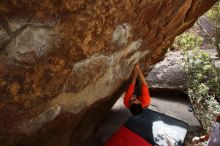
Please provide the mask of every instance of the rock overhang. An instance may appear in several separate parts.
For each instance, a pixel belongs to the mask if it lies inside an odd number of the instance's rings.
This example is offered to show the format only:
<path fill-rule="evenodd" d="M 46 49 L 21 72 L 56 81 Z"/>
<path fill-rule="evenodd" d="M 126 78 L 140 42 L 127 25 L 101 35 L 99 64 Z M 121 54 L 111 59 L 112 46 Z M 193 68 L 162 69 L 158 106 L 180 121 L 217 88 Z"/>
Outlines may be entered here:
<path fill-rule="evenodd" d="M 176 35 L 181 33 L 188 28 L 192 26 L 196 19 L 212 6 L 217 0 L 202 1 L 190 0 L 181 1 L 179 0 L 156 0 L 154 1 L 144 0 L 139 3 L 135 1 L 128 0 L 122 1 L 115 0 L 111 1 L 101 1 L 81 0 L 73 1 L 69 0 L 63 1 L 54 1 L 50 0 L 38 1 L 33 0 L 27 1 L 9 0 L 0 2 L 0 19 L 1 23 L 0 36 L 0 89 L 1 97 L 0 110 L 1 124 L 0 136 L 7 141 L 12 139 L 16 142 L 19 139 L 14 138 L 19 134 L 38 133 L 43 130 L 46 134 L 51 124 L 57 128 L 56 122 L 56 118 L 65 117 L 67 121 L 65 113 L 75 115 L 83 115 L 80 120 L 85 116 L 83 112 L 97 102 L 109 99 L 129 77 L 135 63 L 141 59 L 146 70 L 150 64 L 154 64 L 161 60 L 167 49 L 172 43 Z M 74 133 L 75 126 L 71 126 L 65 133 Z M 46 121 L 43 115 L 48 111 L 54 111 L 48 116 Z M 74 134 L 67 134 L 65 139 L 70 139 Z M 74 122 L 74 116 L 71 117 L 69 121 Z M 48 136 L 54 137 L 54 135 L 48 133 Z M 31 124 L 36 125 L 31 128 Z"/>

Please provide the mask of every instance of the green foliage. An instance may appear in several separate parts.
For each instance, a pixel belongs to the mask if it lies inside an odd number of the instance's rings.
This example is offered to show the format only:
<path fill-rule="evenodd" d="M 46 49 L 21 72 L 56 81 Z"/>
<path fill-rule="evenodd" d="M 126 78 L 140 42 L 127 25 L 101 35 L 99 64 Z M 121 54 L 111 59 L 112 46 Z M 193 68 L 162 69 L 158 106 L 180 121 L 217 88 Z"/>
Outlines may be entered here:
<path fill-rule="evenodd" d="M 214 21 L 214 22 L 219 24 L 220 22 L 220 2 L 218 2 L 206 13 L 206 17 L 207 16 Z"/>
<path fill-rule="evenodd" d="M 205 129 L 208 131 L 212 128 L 212 123 L 216 115 L 220 113 L 220 69 L 215 66 L 209 54 L 199 49 L 201 46 L 203 41 L 202 37 L 196 35 L 188 32 L 175 38 L 174 46 L 181 49 L 183 56 L 183 60 L 180 65 L 185 72 L 188 78 L 188 87 L 187 92 L 194 108 L 197 116 L 200 120 Z M 215 31 L 214 38 L 211 38 L 211 43 L 216 46 L 220 55 L 220 2 L 218 2 L 206 15 L 214 22 L 215 26 Z"/>
<path fill-rule="evenodd" d="M 203 97 L 203 99 L 207 98 L 209 96 L 219 97 L 220 95 L 220 72 L 219 68 L 215 67 L 214 63 L 213 63 L 209 54 L 196 48 L 190 51 L 183 51 L 184 57 L 182 67 L 186 73 L 187 74 L 190 85 L 189 87 L 193 92 L 197 96 Z"/>
<path fill-rule="evenodd" d="M 174 44 L 174 46 L 182 49 L 186 51 L 200 46 L 202 45 L 202 41 L 203 41 L 202 37 L 194 35 L 193 33 L 185 33 L 177 37 L 176 38 Z"/>
<path fill-rule="evenodd" d="M 176 47 L 180 47 L 183 55 L 183 60 L 180 66 L 185 72 L 188 78 L 188 87 L 187 92 L 193 105 L 195 112 L 200 120 L 205 129 L 208 131 L 212 128 L 212 123 L 214 118 L 220 111 L 220 106 L 217 100 L 220 95 L 220 69 L 215 66 L 209 54 L 199 49 L 203 40 L 199 37 L 196 36 L 191 33 L 185 33 L 182 35 L 177 37 L 174 44 Z"/>

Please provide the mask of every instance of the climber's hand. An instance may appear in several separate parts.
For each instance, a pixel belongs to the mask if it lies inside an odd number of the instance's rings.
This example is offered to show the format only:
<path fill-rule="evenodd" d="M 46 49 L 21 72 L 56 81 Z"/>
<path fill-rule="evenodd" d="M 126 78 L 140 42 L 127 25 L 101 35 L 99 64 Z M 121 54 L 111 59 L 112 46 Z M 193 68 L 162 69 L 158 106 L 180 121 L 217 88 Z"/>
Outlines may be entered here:
<path fill-rule="evenodd" d="M 136 66 L 133 71 L 133 76 L 138 76 L 138 69 L 137 71 Z"/>
<path fill-rule="evenodd" d="M 168 146 L 172 146 L 172 144 L 169 138 L 166 137 L 166 142 Z"/>
<path fill-rule="evenodd" d="M 197 144 L 201 142 L 200 138 L 198 137 L 194 137 L 192 140 L 193 145 L 194 144 Z"/>
<path fill-rule="evenodd" d="M 135 69 L 138 70 L 140 69 L 139 63 L 138 62 L 135 66 Z"/>

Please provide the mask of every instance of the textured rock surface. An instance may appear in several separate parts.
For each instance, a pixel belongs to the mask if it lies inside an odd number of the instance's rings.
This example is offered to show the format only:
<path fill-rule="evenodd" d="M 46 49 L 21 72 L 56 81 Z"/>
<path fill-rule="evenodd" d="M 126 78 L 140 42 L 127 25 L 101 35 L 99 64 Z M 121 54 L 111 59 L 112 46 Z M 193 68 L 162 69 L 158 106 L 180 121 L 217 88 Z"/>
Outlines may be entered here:
<path fill-rule="evenodd" d="M 0 110 L 0 145 L 45 145 L 49 146 L 56 145 L 83 145 L 84 142 L 93 131 L 95 126 L 102 118 L 123 90 L 122 86 L 124 81 L 128 79 L 134 64 L 141 58 L 146 67 L 159 61 L 165 53 L 168 46 L 172 43 L 175 36 L 179 34 L 191 26 L 200 15 L 211 7 L 218 0 L 187 0 L 183 1 L 177 0 L 156 0 L 152 1 L 148 0 L 137 1 L 125 0 L 124 1 L 114 0 L 109 1 L 93 0 L 37 0 L 1 0 L 0 5 Z"/>
<path fill-rule="evenodd" d="M 186 91 L 187 87 L 187 78 L 185 74 L 180 68 L 179 64 L 182 61 L 183 57 L 180 51 L 169 51 L 165 56 L 164 60 L 156 64 L 153 68 L 149 73 L 147 77 L 148 85 L 149 83 L 150 88 L 154 89 L 169 90 L 174 90 L 182 92 Z"/>

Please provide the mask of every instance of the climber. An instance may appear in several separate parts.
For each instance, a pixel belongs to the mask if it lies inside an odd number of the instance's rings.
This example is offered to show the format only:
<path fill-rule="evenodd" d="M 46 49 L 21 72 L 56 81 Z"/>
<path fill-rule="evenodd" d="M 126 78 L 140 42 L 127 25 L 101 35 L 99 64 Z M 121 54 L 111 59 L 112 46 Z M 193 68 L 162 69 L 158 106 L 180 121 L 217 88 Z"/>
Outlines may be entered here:
<path fill-rule="evenodd" d="M 203 136 L 198 137 L 194 137 L 192 140 L 193 145 L 194 144 L 197 144 L 201 142 L 207 141 L 208 139 L 208 143 L 207 146 L 220 146 L 220 114 L 219 114 L 216 119 L 216 122 L 211 132 L 211 133 L 208 134 Z"/>
<path fill-rule="evenodd" d="M 143 74 L 139 66 L 139 64 L 136 64 L 134 71 L 133 77 L 128 89 L 125 95 L 124 99 L 124 103 L 126 107 L 130 109 L 131 113 L 134 115 L 140 114 L 141 113 L 143 108 L 147 108 L 150 104 L 150 100 L 151 100 L 148 89 L 148 87 Z M 135 84 L 137 88 L 136 89 L 138 90 L 135 90 Z M 136 94 L 133 94 L 134 93 Z"/>

